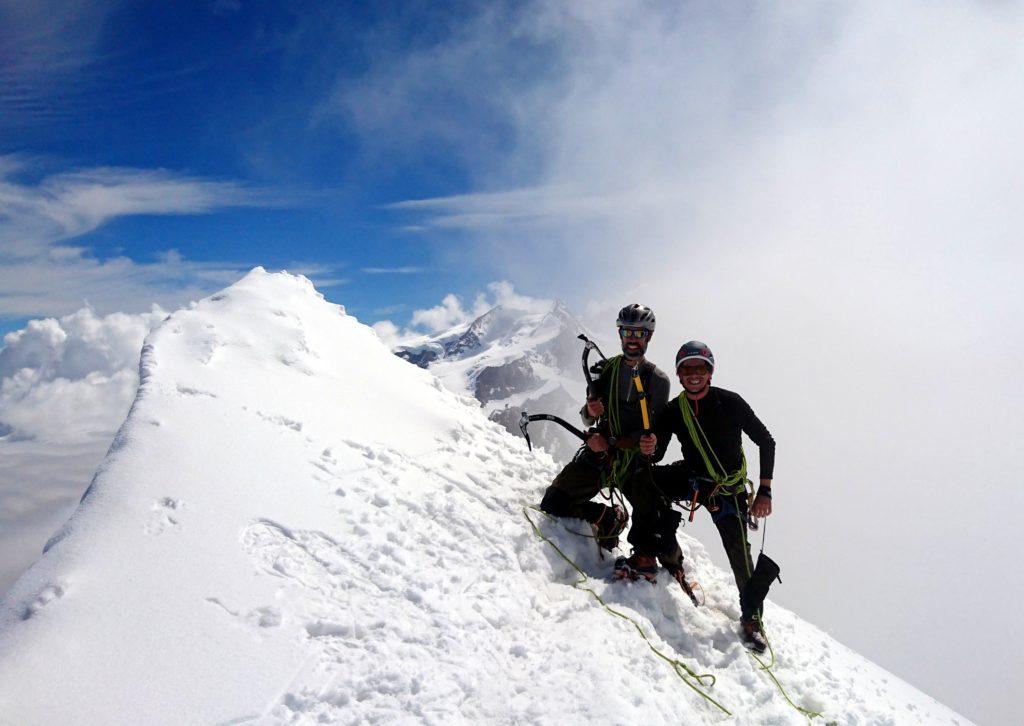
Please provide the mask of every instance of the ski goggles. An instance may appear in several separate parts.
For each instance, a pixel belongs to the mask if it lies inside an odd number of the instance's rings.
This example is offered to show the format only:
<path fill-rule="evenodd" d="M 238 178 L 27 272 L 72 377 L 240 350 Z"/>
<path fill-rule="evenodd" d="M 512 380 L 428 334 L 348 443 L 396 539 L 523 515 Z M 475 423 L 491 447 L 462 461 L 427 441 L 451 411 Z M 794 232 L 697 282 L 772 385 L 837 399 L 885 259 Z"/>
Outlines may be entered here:
<path fill-rule="evenodd" d="M 619 334 L 622 339 L 628 339 L 632 338 L 641 339 L 645 339 L 650 336 L 650 331 L 640 328 L 627 328 L 623 327 L 618 329 Z"/>

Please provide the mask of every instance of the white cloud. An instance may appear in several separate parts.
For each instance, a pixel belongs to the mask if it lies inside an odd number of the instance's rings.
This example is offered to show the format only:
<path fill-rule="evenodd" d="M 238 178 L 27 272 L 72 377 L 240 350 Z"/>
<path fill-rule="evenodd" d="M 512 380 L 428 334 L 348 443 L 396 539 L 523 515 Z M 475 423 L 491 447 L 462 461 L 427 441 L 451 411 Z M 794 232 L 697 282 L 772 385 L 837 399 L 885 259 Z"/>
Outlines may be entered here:
<path fill-rule="evenodd" d="M 234 182 L 211 181 L 165 171 L 117 168 L 95 168 L 52 175 L 35 184 L 14 181 L 12 172 L 0 177 L 0 256 L 10 259 L 36 257 L 56 243 L 83 235 L 118 217 L 143 214 L 204 214 L 220 208 L 243 206 L 266 206 L 272 201 L 265 192 L 249 189 Z M 13 165 L 8 163 L 9 173 Z"/>
<path fill-rule="evenodd" d="M 487 310 L 486 306 L 476 304 L 468 311 L 463 308 L 462 300 L 456 294 L 450 293 L 445 296 L 440 304 L 428 309 L 420 309 L 413 312 L 411 323 L 414 327 L 424 328 L 429 332 L 441 332 L 458 325 L 467 323 Z"/>
<path fill-rule="evenodd" d="M 57 247 L 45 256 L 0 265 L 0 317 L 30 317 L 36 315 L 60 316 L 87 303 L 98 311 L 135 310 L 146 307 L 154 300 L 170 308 L 196 299 L 235 280 L 244 273 L 245 266 L 241 264 L 165 260 L 149 263 L 119 257 L 100 261 L 78 248 Z"/>
<path fill-rule="evenodd" d="M 416 266 L 403 266 L 399 267 L 390 268 L 372 267 L 362 268 L 361 272 L 368 274 L 417 274 L 425 271 L 425 268 Z"/>
<path fill-rule="evenodd" d="M 430 199 L 410 200 L 389 204 L 387 208 L 400 211 L 427 213 L 425 221 L 434 227 L 452 229 L 485 230 L 501 227 L 531 226 L 568 218 L 597 220 L 623 212 L 656 207 L 672 200 L 655 190 L 622 190 L 615 192 L 601 192 L 577 185 L 554 184 L 500 192 L 485 192 Z"/>
<path fill-rule="evenodd" d="M 507 281 L 490 282 L 487 287 L 490 297 L 478 294 L 476 307 L 482 307 L 486 310 L 498 305 L 510 309 L 534 313 L 543 313 L 550 310 L 554 301 L 549 299 L 536 298 L 516 293 L 513 285 Z"/>
<path fill-rule="evenodd" d="M 498 281 L 487 284 L 487 292 L 478 293 L 470 307 L 466 308 L 461 298 L 453 293 L 446 295 L 440 304 L 431 308 L 415 310 L 411 318 L 412 328 L 421 328 L 433 333 L 446 331 L 458 325 L 466 324 L 498 305 L 511 309 L 529 312 L 546 312 L 553 304 L 552 300 L 534 298 L 516 293 L 512 284 L 507 281 Z"/>
<path fill-rule="evenodd" d="M 403 337 L 399 328 L 392 322 L 388 320 L 383 320 L 371 325 L 383 343 L 389 348 L 394 348 L 402 343 Z"/>
<path fill-rule="evenodd" d="M 459 295 L 452 293 L 445 295 L 440 304 L 429 308 L 413 310 L 410 321 L 410 327 L 402 329 L 390 320 L 380 321 L 373 326 L 383 341 L 390 347 L 412 343 L 425 334 L 434 334 L 444 332 L 461 325 L 466 325 L 496 306 L 533 313 L 544 313 L 551 309 L 554 300 L 530 297 L 516 292 L 514 287 L 509 281 L 496 281 L 488 284 L 485 290 L 476 294 L 468 306 Z M 405 306 L 395 306 L 396 310 Z"/>
<path fill-rule="evenodd" d="M 152 262 L 120 257 L 98 260 L 87 247 L 77 246 L 69 242 L 119 217 L 144 214 L 205 214 L 226 208 L 244 206 L 275 206 L 295 203 L 299 200 L 232 182 L 212 181 L 161 170 L 102 168 L 59 173 L 34 182 L 24 180 L 37 170 L 41 162 L 24 156 L 0 155 L 0 317 L 23 317 L 64 314 L 87 303 L 99 311 L 138 310 L 156 301 L 171 308 L 202 296 L 239 278 L 250 265 L 231 261 L 192 262 L 173 249 L 157 254 Z M 333 270 L 322 265 L 297 263 L 294 267 L 324 288 L 344 284 L 347 280 L 333 276 Z"/>
<path fill-rule="evenodd" d="M 1024 96 L 1011 71 L 1024 61 L 1024 49 L 1016 40 L 1024 24 L 1017 6 L 967 4 L 957 6 L 799 3 L 709 14 L 702 6 L 629 2 L 610 5 L 535 5 L 522 13 L 534 21 L 519 28 L 537 42 L 560 37 L 559 51 L 534 88 L 505 106 L 517 143 L 505 160 L 472 170 L 488 191 L 399 203 L 396 208 L 424 213 L 418 221 L 436 228 L 472 230 L 479 244 L 464 250 L 481 264 L 561 285 L 565 268 L 582 268 L 605 281 L 615 278 L 615 261 L 636 252 L 681 256 L 776 241 L 846 252 L 852 244 L 894 244 L 871 233 L 881 229 L 894 236 L 896 247 L 934 248 L 931 231 L 941 233 L 945 247 L 979 241 L 1005 249 L 1023 215 L 1011 201 L 1019 180 L 1021 148 L 1012 124 L 1024 109 Z M 520 171 L 507 191 L 494 191 L 512 167 Z"/>
<path fill-rule="evenodd" d="M 54 444 L 79 443 L 97 438 L 107 441 L 126 414 L 138 383 L 137 366 L 143 338 L 152 327 L 164 319 L 167 314 L 155 307 L 152 312 L 138 315 L 116 313 L 100 317 L 87 307 L 75 313 L 56 319 L 33 320 L 24 328 L 6 335 L 0 353 L 0 422 L 12 430 L 15 438 L 30 438 Z"/>
<path fill-rule="evenodd" d="M 383 19 L 372 29 L 372 41 L 364 46 L 368 67 L 363 75 L 355 78 L 347 64 L 331 92 L 314 112 L 314 122 L 327 123 L 342 119 L 348 133 L 359 133 L 362 154 L 409 158 L 439 152 L 462 159 L 494 159 L 509 125 L 504 117 L 506 106 L 529 94 L 537 69 L 542 68 L 538 56 L 543 49 L 527 28 L 529 13 L 517 13 L 514 4 L 490 3 L 460 8 L 457 22 L 445 21 L 449 33 L 436 33 L 435 42 L 410 44 L 405 14 Z"/>
<path fill-rule="evenodd" d="M 32 320 L 25 328 L 5 335 L 0 350 L 0 550 L 0 594 L 39 554 L 45 541 L 71 512 L 103 458 L 118 426 L 124 420 L 138 387 L 138 361 L 143 340 L 148 331 L 166 317 L 160 309 L 137 315 L 118 313 L 102 316 L 87 308 L 58 319 Z"/>

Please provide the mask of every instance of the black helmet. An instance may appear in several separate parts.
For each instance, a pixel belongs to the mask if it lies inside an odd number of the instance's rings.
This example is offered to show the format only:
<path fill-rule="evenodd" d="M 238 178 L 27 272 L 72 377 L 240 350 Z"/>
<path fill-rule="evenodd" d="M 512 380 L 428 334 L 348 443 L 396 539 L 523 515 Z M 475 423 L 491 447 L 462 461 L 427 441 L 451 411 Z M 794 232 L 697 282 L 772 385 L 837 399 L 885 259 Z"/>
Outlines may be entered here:
<path fill-rule="evenodd" d="M 708 364 L 713 371 L 715 365 L 713 353 L 705 343 L 694 340 L 683 344 L 679 350 L 676 357 L 676 370 L 685 362 L 692 360 L 701 360 Z"/>
<path fill-rule="evenodd" d="M 617 327 L 641 328 L 653 333 L 655 328 L 656 320 L 654 313 L 649 307 L 637 303 L 633 303 L 623 308 L 619 311 L 616 323 Z"/>

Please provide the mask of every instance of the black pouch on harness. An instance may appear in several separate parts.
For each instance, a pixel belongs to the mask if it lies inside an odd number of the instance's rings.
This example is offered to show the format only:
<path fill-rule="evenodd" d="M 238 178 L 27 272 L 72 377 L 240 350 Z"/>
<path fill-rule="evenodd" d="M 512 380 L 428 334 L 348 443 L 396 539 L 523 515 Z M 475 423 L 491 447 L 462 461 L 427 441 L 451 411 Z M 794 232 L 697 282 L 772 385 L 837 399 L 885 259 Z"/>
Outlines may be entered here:
<path fill-rule="evenodd" d="M 741 598 L 741 606 L 745 617 L 752 617 L 760 612 L 764 601 L 774 580 L 778 579 L 781 584 L 780 567 L 773 560 L 762 552 L 759 556 L 755 569 L 745 586 Z"/>

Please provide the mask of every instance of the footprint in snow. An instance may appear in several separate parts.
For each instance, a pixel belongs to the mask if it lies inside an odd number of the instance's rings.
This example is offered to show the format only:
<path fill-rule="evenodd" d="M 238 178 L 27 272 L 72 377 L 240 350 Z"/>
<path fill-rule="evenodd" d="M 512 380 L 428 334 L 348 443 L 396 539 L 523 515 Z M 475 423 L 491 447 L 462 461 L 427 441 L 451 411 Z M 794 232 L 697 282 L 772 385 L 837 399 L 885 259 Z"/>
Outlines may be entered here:
<path fill-rule="evenodd" d="M 281 611 L 277 608 L 272 606 L 258 607 L 247 614 L 247 619 L 262 628 L 272 628 L 280 626 L 283 619 Z"/>
<path fill-rule="evenodd" d="M 296 421 L 280 415 L 268 415 L 261 412 L 257 411 L 257 415 L 262 419 L 267 422 L 291 429 L 297 432 L 301 432 L 303 427 L 302 422 Z"/>
<path fill-rule="evenodd" d="M 61 584 L 54 583 L 46 586 L 40 590 L 37 594 L 25 607 L 21 616 L 21 620 L 28 620 L 36 616 L 50 603 L 63 597 L 67 590 L 66 586 Z"/>
<path fill-rule="evenodd" d="M 180 518 L 179 510 L 185 507 L 184 501 L 168 497 L 164 497 L 155 501 L 151 508 L 152 514 L 149 521 L 144 530 L 148 535 L 159 535 L 169 527 L 179 524 Z"/>
<path fill-rule="evenodd" d="M 294 581 L 312 590 L 330 594 L 341 582 L 351 579 L 345 573 L 351 573 L 359 566 L 355 557 L 340 544 L 322 532 L 309 530 L 291 530 L 284 526 L 268 520 L 260 520 L 246 527 L 241 533 L 241 541 L 244 548 L 253 559 L 263 567 L 264 571 L 275 576 Z"/>
<path fill-rule="evenodd" d="M 196 355 L 196 359 L 205 365 L 210 365 L 213 361 L 217 353 L 225 346 L 225 342 L 214 336 L 212 336 L 206 339 L 198 341 L 195 346 Z"/>
<path fill-rule="evenodd" d="M 194 396 L 204 396 L 213 398 L 217 398 L 217 395 L 211 392 L 185 386 L 179 384 L 177 387 L 177 391 L 183 395 Z"/>

